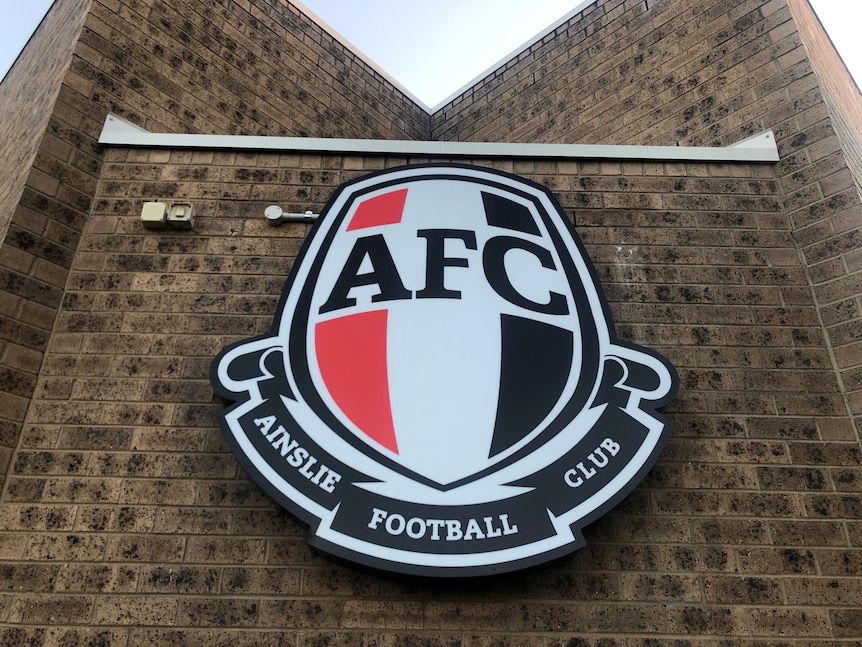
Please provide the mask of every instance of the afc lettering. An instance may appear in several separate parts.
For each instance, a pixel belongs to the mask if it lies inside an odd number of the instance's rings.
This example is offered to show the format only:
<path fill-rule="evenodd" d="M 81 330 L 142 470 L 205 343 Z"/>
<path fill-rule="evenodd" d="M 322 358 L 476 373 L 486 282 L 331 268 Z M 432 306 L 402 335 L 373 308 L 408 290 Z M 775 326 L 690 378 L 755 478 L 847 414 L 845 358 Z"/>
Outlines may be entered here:
<path fill-rule="evenodd" d="M 461 292 L 447 287 L 445 281 L 447 268 L 466 268 L 470 266 L 470 252 L 478 252 L 477 237 L 474 231 L 459 229 L 420 229 L 416 236 L 425 240 L 426 250 L 424 287 L 414 292 L 406 288 L 383 235 L 379 234 L 357 238 L 327 300 L 319 309 L 320 314 L 355 306 L 358 301 L 350 296 L 350 291 L 356 287 L 376 285 L 380 291 L 370 299 L 373 303 L 410 299 L 461 299 Z M 565 295 L 549 290 L 547 302 L 541 303 L 528 298 L 515 289 L 506 271 L 505 255 L 512 250 L 520 250 L 534 256 L 543 268 L 553 271 L 557 271 L 551 251 L 529 240 L 502 235 L 489 238 L 481 252 L 482 267 L 489 285 L 498 295 L 512 304 L 535 312 L 553 315 L 568 315 L 569 309 Z M 466 252 L 461 256 L 446 256 L 445 245 L 447 240 L 461 241 Z M 373 270 L 360 273 L 360 268 L 367 258 Z"/>

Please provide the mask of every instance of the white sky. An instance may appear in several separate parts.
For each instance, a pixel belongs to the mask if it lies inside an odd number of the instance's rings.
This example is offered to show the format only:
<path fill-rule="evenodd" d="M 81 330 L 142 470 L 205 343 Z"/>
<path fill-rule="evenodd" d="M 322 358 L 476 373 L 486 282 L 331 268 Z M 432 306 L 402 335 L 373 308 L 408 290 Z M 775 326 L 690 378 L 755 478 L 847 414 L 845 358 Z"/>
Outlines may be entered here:
<path fill-rule="evenodd" d="M 521 0 L 437 0 L 425 2 L 412 0 L 299 0 L 309 9 L 334 29 L 429 107 L 437 105 L 579 5 L 584 4 L 584 0 L 533 0 L 529 5 Z"/>
<path fill-rule="evenodd" d="M 426 2 L 411 0 L 301 0 L 304 4 L 429 107 L 437 105 L 582 2 L 582 0 L 534 0 L 529 4 L 519 0 L 437 0 Z M 859 26 L 862 22 L 862 3 L 857 0 L 810 0 L 858 84 L 862 84 L 862 39 L 859 35 Z M 0 0 L 0 78 L 4 77 L 53 0 Z"/>
<path fill-rule="evenodd" d="M 2 16 L 0 20 L 0 80 L 4 77 L 17 57 L 20 51 L 27 42 L 49 8 L 53 4 L 53 0 L 0 0 Z"/>

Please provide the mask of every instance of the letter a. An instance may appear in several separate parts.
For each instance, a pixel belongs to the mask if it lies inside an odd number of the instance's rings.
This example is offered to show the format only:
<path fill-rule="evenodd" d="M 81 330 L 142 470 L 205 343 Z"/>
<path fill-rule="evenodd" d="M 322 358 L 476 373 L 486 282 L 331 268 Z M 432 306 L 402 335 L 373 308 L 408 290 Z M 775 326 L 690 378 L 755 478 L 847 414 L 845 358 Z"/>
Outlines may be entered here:
<path fill-rule="evenodd" d="M 271 427 L 275 424 L 276 420 L 276 416 L 272 415 L 273 416 L 267 416 L 263 418 L 254 419 L 254 424 L 258 426 L 260 431 L 264 435 L 266 435 Z"/>
<path fill-rule="evenodd" d="M 320 314 L 353 306 L 357 303 L 356 299 L 348 296 L 352 288 L 369 285 L 377 285 L 380 291 L 370 299 L 375 302 L 412 298 L 412 292 L 405 288 L 382 234 L 357 239 L 327 301 L 319 310 Z M 371 272 L 359 274 L 359 270 L 367 256 L 373 268 Z"/>

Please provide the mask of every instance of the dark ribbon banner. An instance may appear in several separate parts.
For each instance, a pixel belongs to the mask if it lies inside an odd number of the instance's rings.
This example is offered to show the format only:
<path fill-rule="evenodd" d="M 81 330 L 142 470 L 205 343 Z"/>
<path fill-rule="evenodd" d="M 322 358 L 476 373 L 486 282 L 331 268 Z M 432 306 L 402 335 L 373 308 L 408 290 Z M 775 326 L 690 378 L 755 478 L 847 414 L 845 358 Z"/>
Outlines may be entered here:
<path fill-rule="evenodd" d="M 531 490 L 506 499 L 471 505 L 425 505 L 370 492 L 355 484 L 377 481 L 332 456 L 299 427 L 279 398 L 270 398 L 240 417 L 239 422 L 258 453 L 282 478 L 298 491 L 330 511 L 339 508 L 332 523 L 332 530 L 359 540 L 394 549 L 433 554 L 471 554 L 494 551 L 531 544 L 557 535 L 551 516 L 562 516 L 593 496 L 610 483 L 632 460 L 647 438 L 648 429 L 611 401 L 596 424 L 571 450 L 551 464 L 540 466 L 533 475 L 510 484 Z M 283 504 L 315 528 L 319 521 L 270 483 L 255 467 L 254 460 L 248 459 L 247 466 L 261 484 Z M 321 486 L 322 479 L 313 479 L 322 466 L 340 477 L 329 492 Z M 290 437 L 276 447 L 268 438 L 281 425 Z M 264 434 L 255 420 L 269 419 L 271 425 Z M 630 477 L 621 489 L 625 493 L 638 482 Z M 289 460 L 298 446 L 308 453 L 293 457 L 293 465 Z M 590 513 L 607 502 L 603 499 L 585 512 Z M 309 457 L 314 459 L 314 464 L 303 469 Z M 285 444 L 294 448 L 282 454 Z M 619 494 L 616 488 L 606 499 Z"/>

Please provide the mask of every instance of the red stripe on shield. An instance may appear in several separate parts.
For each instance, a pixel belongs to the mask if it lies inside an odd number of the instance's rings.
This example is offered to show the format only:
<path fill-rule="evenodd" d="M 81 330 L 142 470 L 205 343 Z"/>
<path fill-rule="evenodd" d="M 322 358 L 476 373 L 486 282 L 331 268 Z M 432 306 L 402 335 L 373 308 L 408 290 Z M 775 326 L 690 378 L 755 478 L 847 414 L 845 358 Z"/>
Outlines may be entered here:
<path fill-rule="evenodd" d="M 401 222 L 404 206 L 408 189 L 400 189 L 364 201 L 357 208 L 346 230 L 351 231 L 379 225 L 396 224 Z"/>
<path fill-rule="evenodd" d="M 393 452 L 398 453 L 390 402 L 387 365 L 387 310 L 377 310 L 333 319 L 317 323 L 315 327 L 315 346 L 319 368 L 327 389 L 343 413 L 370 438 Z"/>

